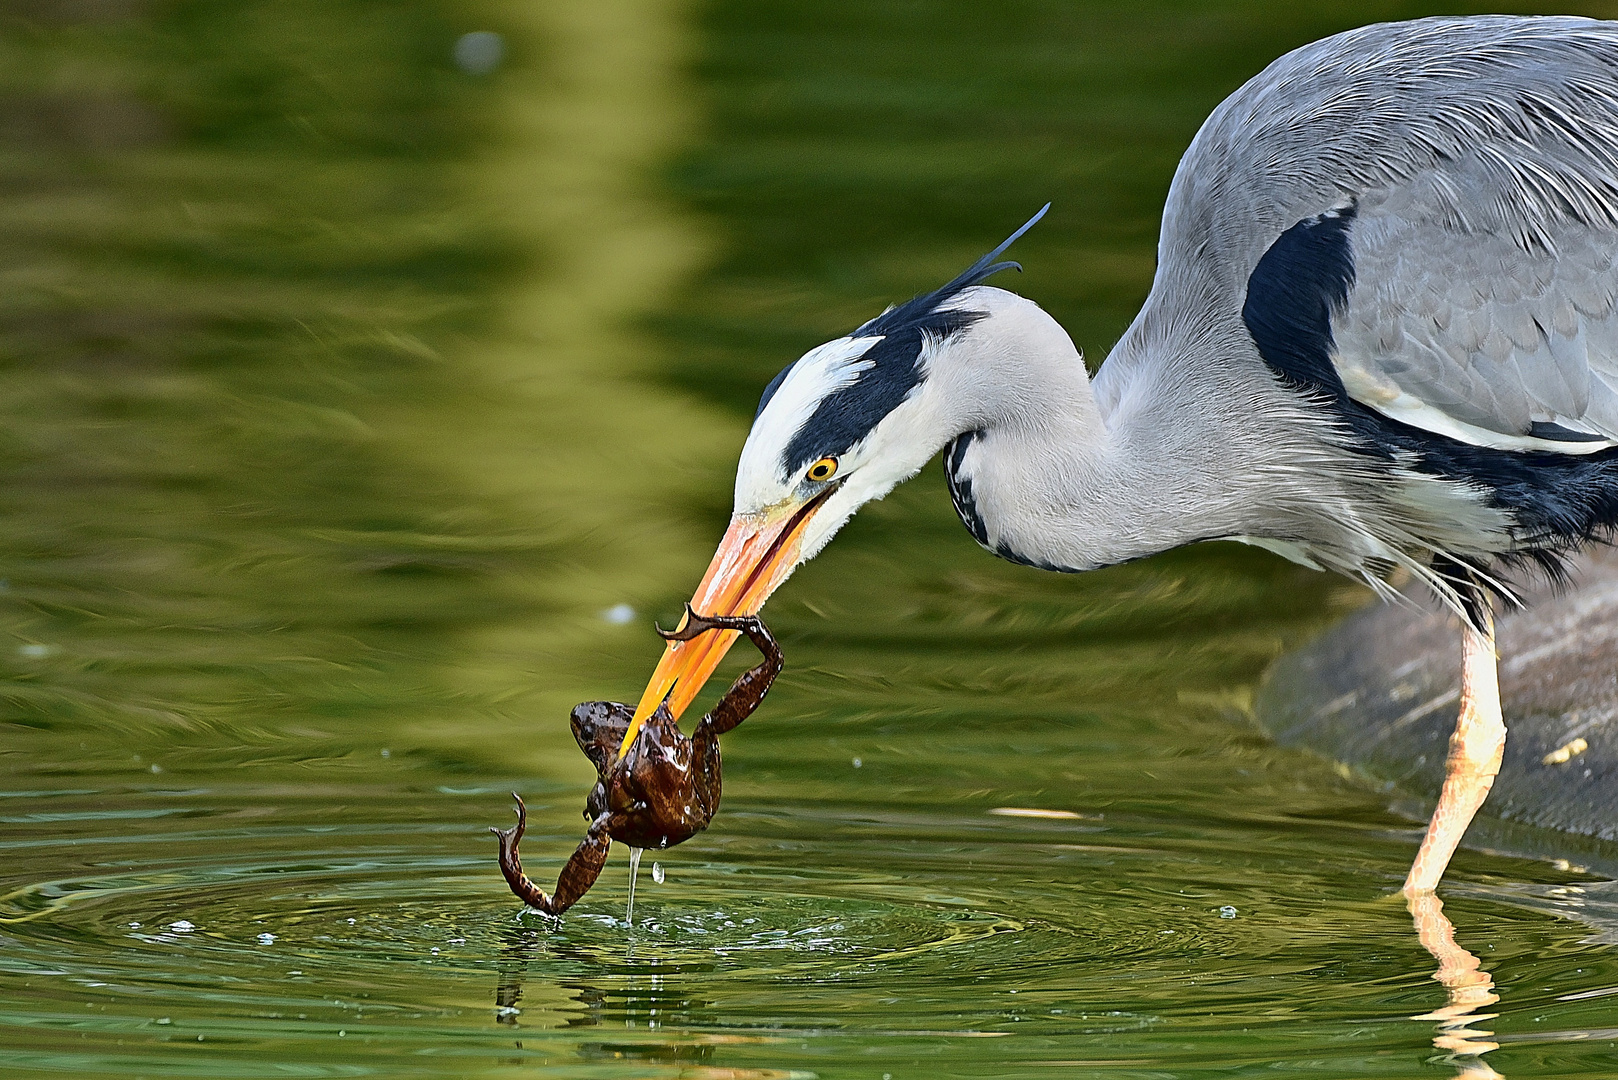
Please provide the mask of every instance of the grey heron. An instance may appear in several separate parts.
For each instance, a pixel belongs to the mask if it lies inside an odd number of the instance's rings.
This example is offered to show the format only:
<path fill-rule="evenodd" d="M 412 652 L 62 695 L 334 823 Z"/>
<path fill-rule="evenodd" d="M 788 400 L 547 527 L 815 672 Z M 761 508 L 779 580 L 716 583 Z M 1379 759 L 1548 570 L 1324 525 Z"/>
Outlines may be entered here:
<path fill-rule="evenodd" d="M 1091 379 L 1070 335 L 1036 303 L 984 281 L 1014 263 L 995 261 L 1040 215 L 949 283 L 887 311 L 795 360 L 765 390 L 737 466 L 733 518 L 691 604 L 705 615 L 751 614 L 865 502 L 880 498 L 941 452 L 956 511 L 978 543 L 998 556 L 1050 571 L 1085 571 L 1208 539 L 1252 543 L 1309 567 L 1351 574 L 1387 596 L 1389 572 L 1404 567 L 1460 617 L 1463 661 L 1461 704 L 1439 802 L 1405 883 L 1406 895 L 1430 894 L 1497 774 L 1506 737 L 1497 690 L 1492 604 L 1512 597 L 1500 571 L 1528 562 L 1555 574 L 1564 553 L 1611 534 L 1618 506 L 1618 24 L 1574 18 L 1471 17 L 1373 25 L 1321 40 L 1281 57 L 1214 109 L 1180 162 L 1166 200 L 1154 282 L 1142 309 Z M 707 680 L 735 634 L 671 643 L 653 674 L 628 735 L 666 698 L 677 715 Z"/>

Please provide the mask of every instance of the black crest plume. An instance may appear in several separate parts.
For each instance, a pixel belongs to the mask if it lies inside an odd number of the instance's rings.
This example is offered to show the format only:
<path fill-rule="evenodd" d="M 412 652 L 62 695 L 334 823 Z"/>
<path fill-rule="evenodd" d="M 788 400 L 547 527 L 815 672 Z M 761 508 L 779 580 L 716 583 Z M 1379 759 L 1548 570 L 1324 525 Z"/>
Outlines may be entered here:
<path fill-rule="evenodd" d="M 909 396 L 923 377 L 919 361 L 926 340 L 944 341 L 984 317 L 984 312 L 939 309 L 941 305 L 962 291 L 1007 268 L 1021 269 L 1019 263 L 994 261 L 1046 214 L 1049 203 L 1002 243 L 944 286 L 890 309 L 856 329 L 851 336 L 880 338 L 861 356 L 866 368 L 853 383 L 827 395 L 788 443 L 782 457 L 782 473 L 789 476 L 821 457 L 842 455 L 870 433 L 878 423 Z M 759 405 L 759 415 L 791 369 L 791 364 L 767 387 Z"/>
<path fill-rule="evenodd" d="M 1022 270 L 1021 264 L 1014 261 L 996 262 L 994 261 L 1044 217 L 1052 204 L 1046 203 L 1037 213 L 999 245 L 979 259 L 955 278 L 939 288 L 887 311 L 859 327 L 853 336 L 872 336 L 889 333 L 894 329 L 915 321 L 919 315 L 935 310 L 938 306 L 966 288 L 979 284 L 994 274 L 1007 269 Z"/>

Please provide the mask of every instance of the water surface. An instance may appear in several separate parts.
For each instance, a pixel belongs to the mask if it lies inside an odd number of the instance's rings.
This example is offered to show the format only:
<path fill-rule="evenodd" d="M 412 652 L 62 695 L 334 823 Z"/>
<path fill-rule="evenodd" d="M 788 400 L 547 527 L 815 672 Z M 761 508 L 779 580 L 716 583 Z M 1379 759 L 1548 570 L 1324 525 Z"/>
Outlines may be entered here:
<path fill-rule="evenodd" d="M 1227 544 L 1079 577 L 1048 576 L 987 558 L 955 522 L 936 467 L 862 515 L 769 606 L 789 667 L 764 709 L 726 739 L 726 803 L 712 828 L 642 872 L 631 926 L 624 851 L 561 926 L 520 913 L 499 877 L 487 825 L 507 823 L 512 789 L 529 800 L 528 869 L 545 883 L 575 846 L 591 771 L 564 726 L 574 701 L 634 695 L 724 523 L 731 469 L 760 387 L 788 359 L 963 267 L 1050 198 L 1056 208 L 1019 246 L 1020 288 L 1053 311 L 1095 359 L 1123 329 L 1149 283 L 1157 213 L 1178 153 L 1218 99 L 1284 49 L 1368 18 L 1422 14 L 1417 5 L 859 3 L 194 3 L 40 0 L 8 6 L 0 24 L 0 724 L 0 1066 L 14 1075 L 752 1077 L 1612 1076 L 1618 960 L 1578 909 L 1597 895 L 1577 868 L 1466 850 L 1455 861 L 1445 912 L 1486 979 L 1394 897 L 1419 832 L 1369 783 L 1264 740 L 1245 719 L 1253 682 L 1272 657 L 1364 599 L 1354 587 Z M 454 42 L 479 29 L 503 34 L 504 63 L 481 75 L 454 66 Z"/>

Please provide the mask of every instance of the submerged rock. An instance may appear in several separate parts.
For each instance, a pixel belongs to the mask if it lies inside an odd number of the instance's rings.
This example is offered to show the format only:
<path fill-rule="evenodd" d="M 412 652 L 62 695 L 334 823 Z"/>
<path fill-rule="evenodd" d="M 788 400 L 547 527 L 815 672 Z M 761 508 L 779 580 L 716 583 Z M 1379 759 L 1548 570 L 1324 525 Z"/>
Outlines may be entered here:
<path fill-rule="evenodd" d="M 1571 584 L 1559 590 L 1537 583 L 1521 590 L 1529 606 L 1500 616 L 1497 623 L 1502 703 L 1509 732 L 1503 766 L 1473 834 L 1491 835 L 1481 817 L 1618 842 L 1618 555 L 1606 549 L 1576 561 Z M 1458 712 L 1460 633 L 1456 619 L 1419 600 L 1408 606 L 1376 604 L 1361 610 L 1315 641 L 1279 660 L 1268 673 L 1254 704 L 1259 722 L 1283 745 L 1307 748 L 1354 767 L 1432 805 L 1441 786 L 1448 739 Z M 1517 837 L 1509 846 L 1550 855 L 1546 843 Z M 1598 844 L 1596 863 L 1614 864 Z"/>

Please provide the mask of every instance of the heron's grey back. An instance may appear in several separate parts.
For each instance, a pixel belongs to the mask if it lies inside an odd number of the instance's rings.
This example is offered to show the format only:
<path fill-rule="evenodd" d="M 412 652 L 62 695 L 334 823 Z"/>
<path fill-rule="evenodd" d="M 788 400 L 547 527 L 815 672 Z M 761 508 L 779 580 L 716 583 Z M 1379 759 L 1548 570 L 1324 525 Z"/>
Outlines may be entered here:
<path fill-rule="evenodd" d="M 1097 378 L 1104 406 L 1116 401 L 1141 364 L 1207 363 L 1207 359 L 1172 343 L 1206 335 L 1204 324 L 1239 323 L 1252 270 L 1284 231 L 1319 214 L 1352 209 L 1352 284 L 1333 324 L 1336 363 L 1352 396 L 1400 420 L 1483 445 L 1587 451 L 1618 440 L 1618 113 L 1618 24 L 1581 19 L 1487 17 L 1378 25 L 1324 39 L 1281 58 L 1226 100 L 1209 118 L 1179 165 L 1165 213 L 1158 277 L 1143 312 Z M 1535 422 L 1568 431 L 1561 442 L 1530 437 Z"/>

